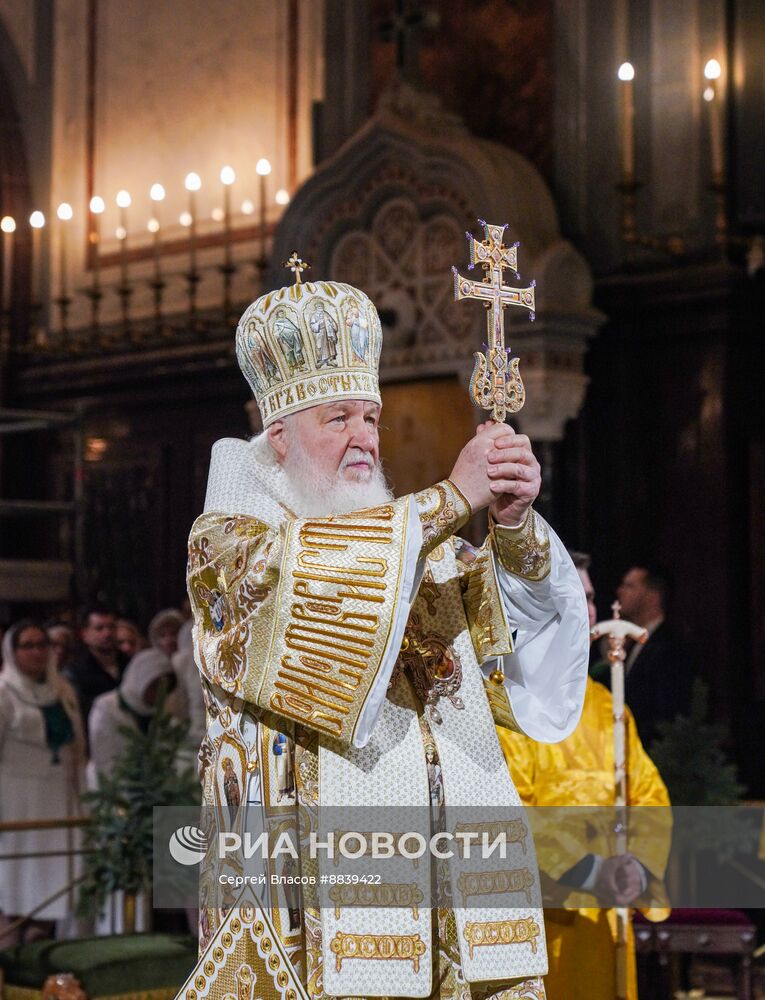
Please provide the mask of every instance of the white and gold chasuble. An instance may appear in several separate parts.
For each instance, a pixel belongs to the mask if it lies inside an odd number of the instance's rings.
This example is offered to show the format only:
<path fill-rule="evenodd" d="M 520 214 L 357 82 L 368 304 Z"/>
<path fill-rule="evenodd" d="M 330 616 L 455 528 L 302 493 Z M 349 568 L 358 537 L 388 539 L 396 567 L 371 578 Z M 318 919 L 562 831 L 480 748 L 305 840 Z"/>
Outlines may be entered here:
<path fill-rule="evenodd" d="M 190 538 L 188 584 L 195 620 L 195 649 L 206 698 L 208 726 L 199 757 L 205 804 L 220 809 L 260 806 L 266 829 L 319 828 L 319 807 L 428 807 L 437 800 L 444 808 L 502 807 L 517 835 L 495 890 L 514 906 L 467 908 L 486 888 L 486 880 L 450 870 L 452 909 L 419 907 L 417 885 L 338 887 L 334 906 L 318 907 L 318 889 L 266 884 L 230 900 L 233 909 L 216 910 L 200 900 L 200 962 L 179 995 L 187 999 L 350 996 L 540 999 L 547 965 L 539 886 L 533 844 L 496 735 L 495 723 L 550 743 L 567 737 L 579 719 L 587 673 L 587 612 L 579 579 L 559 539 L 533 510 L 517 530 L 493 526 L 486 544 L 476 552 L 453 535 L 471 514 L 467 503 L 450 481 L 372 509 L 330 518 L 295 517 L 287 478 L 278 466 L 260 464 L 248 443 L 226 439 L 215 444 L 204 514 L 194 524 Z M 485 679 L 498 657 L 503 657 L 504 689 Z M 315 876 L 321 863 L 303 854 L 301 874 Z M 295 862 L 266 861 L 270 871 L 283 876 Z M 384 904 L 392 895 L 412 906 L 346 905 L 342 902 Z"/>

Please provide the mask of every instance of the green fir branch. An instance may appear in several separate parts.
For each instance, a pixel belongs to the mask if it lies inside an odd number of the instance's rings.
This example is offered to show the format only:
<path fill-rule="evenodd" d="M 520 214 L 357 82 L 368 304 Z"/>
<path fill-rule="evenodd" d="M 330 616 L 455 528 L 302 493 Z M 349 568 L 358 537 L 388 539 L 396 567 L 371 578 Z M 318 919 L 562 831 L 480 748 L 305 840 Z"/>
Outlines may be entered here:
<path fill-rule="evenodd" d="M 91 820 L 86 832 L 85 846 L 89 853 L 84 855 L 85 878 L 80 888 L 78 911 L 81 916 L 96 916 L 111 894 L 120 890 L 127 894 L 150 893 L 152 881 L 153 837 L 153 810 L 158 807 L 197 805 L 200 799 L 199 781 L 192 767 L 178 768 L 179 754 L 184 745 L 188 724 L 169 715 L 164 709 L 164 697 L 160 697 L 156 710 L 145 734 L 130 726 L 119 727 L 126 741 L 124 750 L 110 773 L 99 774 L 99 788 L 81 796 Z"/>

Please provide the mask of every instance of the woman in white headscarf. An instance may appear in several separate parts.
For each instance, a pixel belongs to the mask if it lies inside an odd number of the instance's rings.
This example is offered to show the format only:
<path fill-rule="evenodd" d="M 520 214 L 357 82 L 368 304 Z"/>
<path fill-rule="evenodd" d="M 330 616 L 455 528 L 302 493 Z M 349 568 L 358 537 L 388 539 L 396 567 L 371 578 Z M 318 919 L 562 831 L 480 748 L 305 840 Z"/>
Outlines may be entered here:
<path fill-rule="evenodd" d="M 88 765 L 87 780 L 88 787 L 94 790 L 98 788 L 100 775 L 110 773 L 126 749 L 127 737 L 122 731 L 123 727 L 146 733 L 154 714 L 161 687 L 170 690 L 176 684 L 171 660 L 160 649 L 148 648 L 135 654 L 127 665 L 118 688 L 100 695 L 94 702 L 89 716 L 88 727 L 91 758 Z M 111 894 L 95 925 L 96 935 L 123 933 L 123 893 L 119 891 Z M 147 930 L 146 901 L 142 893 L 136 899 L 137 931 Z"/>
<path fill-rule="evenodd" d="M 153 717 L 161 687 L 170 690 L 176 684 L 171 660 L 160 649 L 148 648 L 135 654 L 127 665 L 118 688 L 100 695 L 94 702 L 88 719 L 88 730 L 91 756 L 87 771 L 87 785 L 92 790 L 99 788 L 99 776 L 110 773 L 126 749 L 127 738 L 122 729 L 127 728 L 146 733 Z M 96 935 L 123 933 L 123 893 L 119 891 L 111 894 L 95 924 Z M 147 930 L 147 904 L 142 893 L 136 899 L 136 931 Z"/>
<path fill-rule="evenodd" d="M 158 649 L 150 648 L 138 652 L 130 661 L 124 673 L 119 687 L 96 698 L 90 713 L 88 726 L 91 756 L 88 768 L 88 784 L 92 789 L 98 786 L 98 773 L 109 772 L 125 749 L 126 738 L 120 728 L 130 727 L 145 733 L 153 716 L 161 683 L 169 690 L 175 686 L 175 676 L 170 658 Z"/>
<path fill-rule="evenodd" d="M 13 626 L 3 638 L 0 680 L 0 819 L 14 821 L 69 818 L 80 815 L 80 794 L 85 755 L 82 725 L 75 693 L 67 681 L 57 673 L 53 651 L 44 627 L 27 619 Z M 52 932 L 52 921 L 70 916 L 73 902 L 67 893 L 47 905 L 29 922 L 3 937 L 1 928 L 30 912 L 59 889 L 63 889 L 75 876 L 75 858 L 65 855 L 0 861 L 0 948 L 22 939 L 29 940 Z M 77 847 L 76 831 L 57 829 L 0 834 L 0 854 L 64 851 Z"/>
<path fill-rule="evenodd" d="M 150 645 L 169 656 L 173 656 L 179 648 L 179 632 L 184 624 L 185 620 L 181 612 L 173 607 L 159 611 L 152 619 L 148 628 L 148 636 Z"/>

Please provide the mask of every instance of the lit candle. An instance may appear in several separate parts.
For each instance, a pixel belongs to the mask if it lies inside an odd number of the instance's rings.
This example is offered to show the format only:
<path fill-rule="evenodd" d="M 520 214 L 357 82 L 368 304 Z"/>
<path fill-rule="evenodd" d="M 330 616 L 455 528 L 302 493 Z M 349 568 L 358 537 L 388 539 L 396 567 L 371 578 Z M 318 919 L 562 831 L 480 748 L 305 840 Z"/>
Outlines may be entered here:
<path fill-rule="evenodd" d="M 161 202 L 165 199 L 166 193 L 163 185 L 159 183 L 152 184 L 150 191 L 150 197 L 153 202 L 157 203 Z"/>
<path fill-rule="evenodd" d="M 166 193 L 164 187 L 159 183 L 154 183 L 150 190 L 150 198 L 154 204 L 153 217 L 149 220 L 148 227 L 149 231 L 153 234 L 153 247 L 154 277 L 156 282 L 161 281 L 160 248 L 161 234 L 160 203 L 164 200 Z"/>
<path fill-rule="evenodd" d="M 127 210 L 132 203 L 132 199 L 129 193 L 125 190 L 120 190 L 116 197 L 116 203 L 120 210 L 120 223 L 116 233 L 117 237 L 121 244 L 120 255 L 120 268 L 121 284 L 123 288 L 127 288 L 128 274 L 128 237 Z"/>
<path fill-rule="evenodd" d="M 287 190 L 282 188 L 277 191 L 275 195 L 275 201 L 278 205 L 282 206 L 286 206 L 290 200 L 290 196 Z"/>
<path fill-rule="evenodd" d="M 98 196 L 93 196 L 90 201 L 89 205 L 90 215 L 90 232 L 89 237 L 92 249 L 93 287 L 95 291 L 99 288 L 100 280 L 100 221 L 99 216 L 105 211 L 105 204 L 103 199 Z"/>
<path fill-rule="evenodd" d="M 223 223 L 224 245 L 224 263 L 226 267 L 230 267 L 231 261 L 231 221 L 230 217 L 231 213 L 230 207 L 231 201 L 231 188 L 236 179 L 235 171 L 229 166 L 224 166 L 221 170 L 220 175 L 220 179 L 223 186 Z"/>
<path fill-rule="evenodd" d="M 64 300 L 68 297 L 67 228 L 67 223 L 73 218 L 73 211 L 70 203 L 62 203 L 58 206 L 57 213 L 57 217 L 62 224 L 59 228 L 59 299 Z"/>
<path fill-rule="evenodd" d="M 159 281 L 160 277 L 160 260 L 159 245 L 160 223 L 159 218 L 153 217 L 148 220 L 147 227 L 153 238 L 153 254 L 154 276 L 155 281 Z"/>
<path fill-rule="evenodd" d="M 14 235 L 16 228 L 15 220 L 10 216 L 4 216 L 0 221 L 0 229 L 3 234 L 3 268 L 2 301 L 3 306 L 9 317 L 12 303 L 12 276 Z"/>
<path fill-rule="evenodd" d="M 635 73 L 634 68 L 631 63 L 625 62 L 618 68 L 618 78 L 621 82 L 622 114 L 622 171 L 623 181 L 630 182 L 634 180 L 634 107 L 633 84 Z"/>
<path fill-rule="evenodd" d="M 260 204 L 260 250 L 261 263 L 264 267 L 266 260 L 266 211 L 267 197 L 266 178 L 271 172 L 271 164 L 267 159 L 261 158 L 256 165 L 256 172 L 259 176 L 260 180 L 259 190 Z"/>
<path fill-rule="evenodd" d="M 196 275 L 196 192 L 200 190 L 201 186 L 201 180 L 198 174 L 191 172 L 185 177 L 185 187 L 189 194 L 189 205 L 188 214 L 190 265 L 190 274 Z"/>
<path fill-rule="evenodd" d="M 704 75 L 709 82 L 703 93 L 703 97 L 709 106 L 710 118 L 710 139 L 713 181 L 720 182 L 724 179 L 724 167 L 721 110 L 721 105 L 717 82 L 720 78 L 722 72 L 720 64 L 717 59 L 711 59 L 705 64 Z"/>
<path fill-rule="evenodd" d="M 45 215 L 40 211 L 35 211 L 30 214 L 29 222 L 32 229 L 31 269 L 33 277 L 33 295 L 36 305 L 42 308 L 44 297 L 44 271 L 42 255 L 42 231 L 45 225 Z"/>

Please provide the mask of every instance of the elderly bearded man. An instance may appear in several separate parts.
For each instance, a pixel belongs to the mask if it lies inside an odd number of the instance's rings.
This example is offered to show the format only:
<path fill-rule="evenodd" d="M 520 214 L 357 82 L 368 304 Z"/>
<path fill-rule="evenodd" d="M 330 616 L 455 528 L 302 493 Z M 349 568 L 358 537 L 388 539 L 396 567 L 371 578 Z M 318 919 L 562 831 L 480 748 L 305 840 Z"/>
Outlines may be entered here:
<path fill-rule="evenodd" d="M 257 398 L 265 430 L 251 442 L 223 439 L 213 449 L 205 510 L 191 531 L 188 583 L 195 619 L 195 648 L 207 705 L 208 730 L 199 753 L 205 803 L 225 807 L 224 781 L 233 766 L 244 802 L 261 810 L 265 828 L 287 822 L 315 823 L 318 807 L 431 807 L 430 779 L 437 775 L 445 806 L 518 808 L 519 802 L 500 749 L 492 719 L 542 741 L 558 741 L 572 733 L 580 714 L 587 672 L 587 611 L 581 585 L 563 545 L 532 507 L 541 477 L 528 440 L 505 425 L 483 424 L 460 452 L 448 479 L 394 500 L 380 468 L 378 430 L 381 406 L 377 371 L 382 328 L 368 296 L 347 284 L 300 281 L 255 301 L 242 316 L 237 333 L 238 360 Z M 335 905 L 319 908 L 315 892 L 305 890 L 298 928 L 281 887 L 266 884 L 232 910 L 202 900 L 199 965 L 180 994 L 189 1000 L 231 994 L 287 997 L 374 996 L 523 999 L 544 997 L 545 946 L 532 846 L 523 841 L 528 891 L 513 894 L 510 908 L 494 905 L 472 911 L 456 904 L 451 908 Z M 311 318 L 319 302 L 338 330 L 337 369 L 325 369 L 311 336 Z M 278 383 L 266 389 L 254 376 L 253 348 L 243 333 L 256 328 L 280 368 Z M 301 335 L 306 371 L 296 372 L 281 349 L 275 325 L 286 315 Z M 457 539 L 455 532 L 480 510 L 489 510 L 490 537 L 477 552 Z M 282 733 L 294 760 L 294 793 L 284 797 L 271 748 Z M 348 333 L 355 310 L 362 315 L 375 349 L 361 366 Z M 317 872 L 317 861 L 301 853 L 302 875 Z"/>

